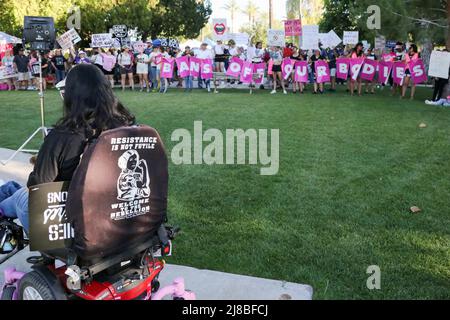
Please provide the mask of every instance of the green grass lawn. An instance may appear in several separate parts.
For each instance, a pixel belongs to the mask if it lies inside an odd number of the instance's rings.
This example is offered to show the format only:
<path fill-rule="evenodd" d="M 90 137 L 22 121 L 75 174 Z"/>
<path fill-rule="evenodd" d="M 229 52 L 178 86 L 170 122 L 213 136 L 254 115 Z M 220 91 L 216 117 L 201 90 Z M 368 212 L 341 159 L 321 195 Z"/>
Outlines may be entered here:
<path fill-rule="evenodd" d="M 247 91 L 225 90 L 218 95 L 196 92 L 189 94 L 179 91 L 171 91 L 167 95 L 117 92 L 119 97 L 136 115 L 140 122 L 154 127 L 160 132 L 169 153 L 175 144 L 170 138 L 173 130 L 183 127 L 192 131 L 194 120 L 202 120 L 204 129 L 264 128 L 280 129 L 280 170 L 277 176 L 260 176 L 260 166 L 177 166 L 170 164 L 169 220 L 185 230 L 176 241 L 175 256 L 168 262 L 202 268 L 309 284 L 314 287 L 314 299 L 450 299 L 450 110 L 424 105 L 423 101 L 430 95 L 430 89 L 420 89 L 414 102 L 391 97 L 387 90 L 374 96 L 350 97 L 341 88 L 339 93 L 314 96 L 309 93 L 304 95 L 270 96 L 267 90 L 250 96 Z M 39 125 L 39 101 L 36 92 L 0 92 L 0 147 L 15 148 Z M 54 123 L 61 114 L 61 101 L 57 92 L 51 91 L 46 95 L 48 124 Z M 381 267 L 381 290 L 369 291 L 366 286 L 366 270 L 371 264 Z M 409 212 L 412 205 L 423 209 L 418 215 Z M 427 124 L 427 129 L 418 128 L 422 122 Z"/>

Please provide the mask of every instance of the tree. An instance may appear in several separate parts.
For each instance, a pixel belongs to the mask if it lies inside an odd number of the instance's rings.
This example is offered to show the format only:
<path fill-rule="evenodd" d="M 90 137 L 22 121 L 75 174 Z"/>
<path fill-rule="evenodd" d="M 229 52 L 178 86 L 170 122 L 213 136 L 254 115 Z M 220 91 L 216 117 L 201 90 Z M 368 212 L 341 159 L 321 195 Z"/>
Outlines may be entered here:
<path fill-rule="evenodd" d="M 356 30 L 357 26 L 356 18 L 352 9 L 357 1 L 355 0 L 324 0 L 324 12 L 322 18 L 320 22 L 320 28 L 323 32 L 327 32 L 333 29 L 338 35 L 342 35 L 344 31 L 349 31 Z"/>
<path fill-rule="evenodd" d="M 323 0 L 302 0 L 299 5 L 302 16 L 302 18 L 303 24 L 307 25 L 314 24 L 318 24 L 320 21 L 322 17 L 323 11 Z"/>
<path fill-rule="evenodd" d="M 271 0 L 269 0 L 269 28 L 272 29 L 273 12 L 273 1 Z"/>
<path fill-rule="evenodd" d="M 301 0 L 287 0 L 286 2 L 286 6 L 287 18 L 290 19 L 296 19 L 300 17 L 301 17 L 301 12 L 300 8 Z"/>
<path fill-rule="evenodd" d="M 251 0 L 249 0 L 244 10 L 242 10 L 243 13 L 248 16 L 248 22 L 249 24 L 253 24 L 255 23 L 255 19 L 259 9 L 259 7 L 254 4 Z"/>
<path fill-rule="evenodd" d="M 236 0 L 228 0 L 228 3 L 223 6 L 223 8 L 229 11 L 231 16 L 231 31 L 234 32 L 235 13 L 238 11 L 239 11 L 239 6 Z"/>
<path fill-rule="evenodd" d="M 13 4 L 11 0 L 4 0 L 0 2 L 0 13 L 1 11 L 0 20 L 0 27 L 1 31 L 17 36 L 18 36 L 17 32 L 13 32 L 19 29 L 18 28 L 13 12 Z"/>

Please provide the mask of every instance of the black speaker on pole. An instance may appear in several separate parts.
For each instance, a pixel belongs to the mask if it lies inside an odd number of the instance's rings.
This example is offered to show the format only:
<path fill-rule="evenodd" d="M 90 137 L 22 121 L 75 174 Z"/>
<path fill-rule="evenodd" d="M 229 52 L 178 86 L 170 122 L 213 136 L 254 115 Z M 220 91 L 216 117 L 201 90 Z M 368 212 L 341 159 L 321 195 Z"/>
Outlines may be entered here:
<path fill-rule="evenodd" d="M 48 50 L 53 50 L 56 39 L 56 33 L 54 21 L 53 17 L 44 17 L 24 16 L 24 24 L 23 39 L 24 43 L 30 44 L 32 50 L 37 50 L 41 51 Z"/>

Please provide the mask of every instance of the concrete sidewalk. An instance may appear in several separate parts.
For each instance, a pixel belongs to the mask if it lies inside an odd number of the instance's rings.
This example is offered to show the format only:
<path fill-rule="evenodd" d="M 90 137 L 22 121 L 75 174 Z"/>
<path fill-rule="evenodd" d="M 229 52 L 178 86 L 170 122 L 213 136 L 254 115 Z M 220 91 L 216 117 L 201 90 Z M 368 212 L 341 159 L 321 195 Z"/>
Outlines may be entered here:
<path fill-rule="evenodd" d="M 162 286 L 170 284 L 175 277 L 184 277 L 186 284 L 186 288 L 196 293 L 197 299 L 202 300 L 283 300 L 289 299 L 296 300 L 312 300 L 313 290 L 311 286 L 275 280 L 272 280 L 199 269 L 183 266 L 171 265 L 167 265 L 161 275 L 160 280 Z M 0 180 L 7 181 L 14 180 L 24 185 L 32 168 L 29 162 L 30 155 L 20 153 L 14 160 L 4 166 L 0 164 Z M 30 267 L 25 261 L 27 257 L 38 254 L 32 253 L 27 248 L 7 261 L 0 265 L 0 283 L 3 283 L 3 271 L 6 267 L 13 266 L 22 271 L 29 271 Z M 6 159 L 11 155 L 13 151 L 0 148 L 0 160 Z"/>

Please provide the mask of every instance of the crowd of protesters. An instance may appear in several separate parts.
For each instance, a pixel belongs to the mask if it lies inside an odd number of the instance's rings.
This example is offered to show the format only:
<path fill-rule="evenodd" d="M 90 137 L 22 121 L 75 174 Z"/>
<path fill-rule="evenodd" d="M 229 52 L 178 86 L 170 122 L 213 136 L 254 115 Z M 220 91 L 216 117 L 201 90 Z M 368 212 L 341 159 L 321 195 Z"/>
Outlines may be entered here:
<path fill-rule="evenodd" d="M 323 82 L 319 82 L 315 73 L 315 65 L 319 60 L 328 63 L 330 74 L 328 92 L 335 92 L 338 85 L 347 85 L 347 92 L 351 95 L 374 94 L 376 88 L 390 87 L 394 96 L 399 91 L 402 98 L 406 97 L 408 88 L 411 88 L 410 98 L 414 98 L 416 86 L 412 80 L 408 63 L 421 58 L 417 46 L 411 43 L 408 48 L 399 41 L 394 48 L 376 52 L 360 43 L 353 47 L 339 46 L 333 49 L 327 48 L 304 51 L 289 42 L 284 48 L 278 47 L 263 48 L 262 41 L 246 48 L 239 46 L 232 40 L 225 44 L 220 40 L 213 46 L 204 43 L 198 48 L 185 47 L 184 49 L 163 46 L 159 43 L 148 41 L 145 49 L 138 52 L 125 45 L 121 49 L 109 48 L 95 48 L 84 51 L 71 49 L 64 52 L 60 49 L 43 52 L 40 65 L 37 51 L 26 51 L 22 48 L 16 49 L 16 56 L 12 51 L 7 51 L 1 61 L 1 65 L 12 67 L 17 74 L 17 78 L 5 79 L 9 90 L 37 90 L 39 86 L 39 76 L 42 71 L 44 91 L 48 82 L 53 85 L 64 79 L 71 67 L 78 64 L 94 64 L 100 68 L 113 87 L 118 86 L 123 90 L 136 88 L 142 92 L 153 92 L 166 93 L 170 87 L 184 88 L 187 93 L 193 90 L 195 80 L 199 89 L 211 90 L 211 79 L 193 78 L 192 76 L 180 77 L 175 63 L 174 76 L 170 79 L 161 77 L 161 65 L 163 59 L 174 59 L 186 56 L 194 56 L 200 59 L 211 59 L 214 63 L 214 73 L 225 73 L 229 66 L 230 60 L 235 57 L 254 63 L 266 63 L 265 77 L 266 81 L 260 85 L 260 89 L 270 88 L 270 94 L 276 94 L 279 89 L 285 94 L 289 92 L 303 94 L 310 86 L 312 94 L 325 94 L 325 86 Z M 385 84 L 376 80 L 370 81 L 349 77 L 346 81 L 336 77 L 336 60 L 343 57 L 353 59 L 364 59 L 391 61 L 404 61 L 407 66 L 403 83 L 399 85 L 394 83 L 391 76 Z M 308 61 L 308 82 L 296 82 L 293 73 L 286 80 L 282 75 L 282 61 L 287 58 L 296 61 Z M 449 79 L 434 79 L 435 88 L 432 100 L 427 100 L 427 104 L 434 104 L 443 99 L 443 90 Z M 237 79 L 226 79 L 214 84 L 219 88 L 234 87 L 242 83 Z"/>

